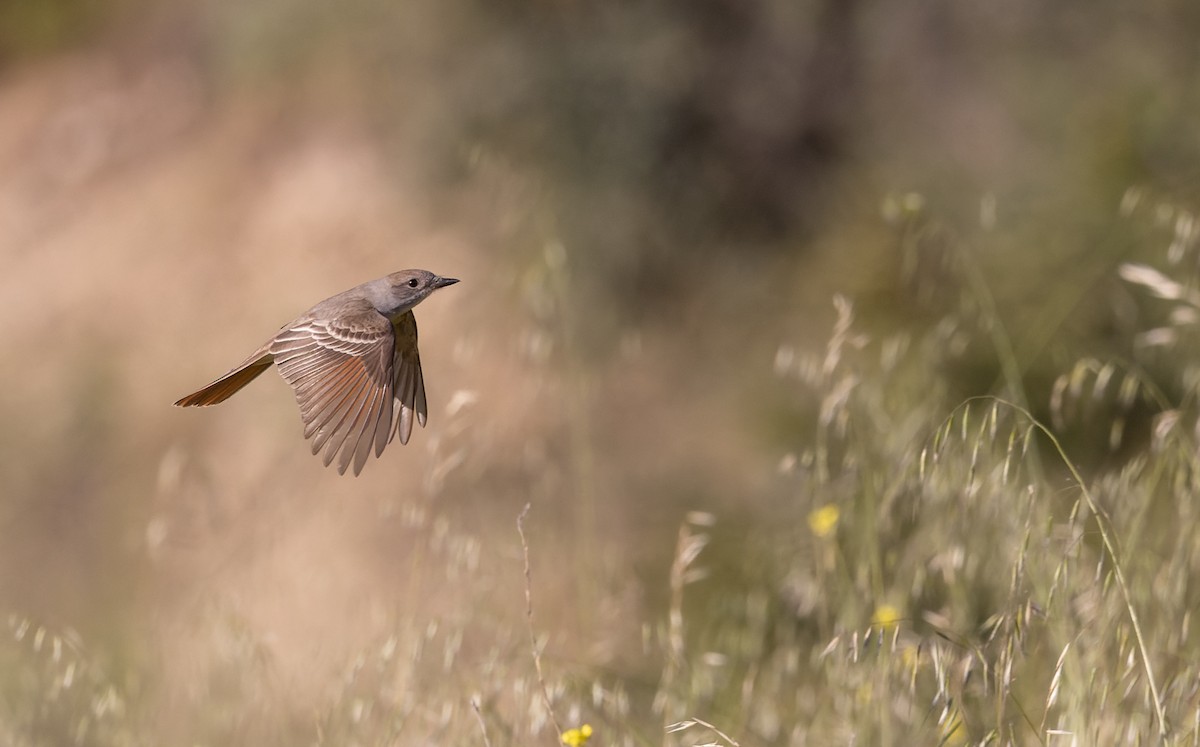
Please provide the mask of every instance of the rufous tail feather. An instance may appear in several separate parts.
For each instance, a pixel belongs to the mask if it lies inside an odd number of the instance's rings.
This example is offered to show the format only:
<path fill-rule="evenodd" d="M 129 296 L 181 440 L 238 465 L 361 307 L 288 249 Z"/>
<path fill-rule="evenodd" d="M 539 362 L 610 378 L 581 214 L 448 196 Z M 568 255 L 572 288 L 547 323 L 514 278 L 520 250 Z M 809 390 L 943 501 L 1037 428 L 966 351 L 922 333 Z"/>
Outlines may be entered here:
<path fill-rule="evenodd" d="M 271 366 L 273 360 L 267 359 L 252 363 L 230 372 L 203 388 L 178 400 L 174 405 L 182 407 L 214 405 L 224 401 L 248 384 Z"/>

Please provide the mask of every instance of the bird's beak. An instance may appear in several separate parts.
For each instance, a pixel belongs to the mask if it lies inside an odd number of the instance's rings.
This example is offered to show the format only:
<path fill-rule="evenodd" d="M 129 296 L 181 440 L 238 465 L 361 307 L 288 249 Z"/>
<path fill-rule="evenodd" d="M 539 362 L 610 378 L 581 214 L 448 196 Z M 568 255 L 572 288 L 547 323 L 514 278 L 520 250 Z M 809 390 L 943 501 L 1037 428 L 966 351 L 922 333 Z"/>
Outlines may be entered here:
<path fill-rule="evenodd" d="M 459 282 L 459 280 L 454 278 L 449 278 L 439 277 L 433 282 L 433 287 L 436 289 L 445 287 Z"/>

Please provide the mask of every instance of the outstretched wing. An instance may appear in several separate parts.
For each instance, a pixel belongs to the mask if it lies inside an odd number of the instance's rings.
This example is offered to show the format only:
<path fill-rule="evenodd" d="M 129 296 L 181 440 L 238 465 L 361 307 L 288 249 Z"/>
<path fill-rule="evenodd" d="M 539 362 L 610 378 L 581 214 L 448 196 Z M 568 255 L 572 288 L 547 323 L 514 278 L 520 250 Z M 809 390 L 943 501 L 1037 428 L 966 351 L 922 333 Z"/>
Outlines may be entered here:
<path fill-rule="evenodd" d="M 304 437 L 313 439 L 312 450 L 314 456 L 324 448 L 323 462 L 327 467 L 339 453 L 338 470 L 342 475 L 353 460 L 355 475 L 360 473 L 373 444 L 376 456 L 380 455 L 394 432 L 394 424 L 403 422 L 403 408 L 397 402 L 397 362 L 400 358 L 393 324 L 365 301 L 361 305 L 339 311 L 334 320 L 302 318 L 281 331 L 270 344 L 269 349 L 282 376 L 293 387 L 305 426 Z M 415 328 L 413 324 L 413 353 L 415 357 Z M 417 382 L 421 378 L 417 364 Z"/>
<path fill-rule="evenodd" d="M 402 444 L 406 444 L 411 434 L 414 415 L 423 428 L 427 422 L 427 403 L 418 349 L 417 325 L 412 310 L 398 317 L 393 325 L 395 338 L 393 418 L 397 419 L 397 431 Z"/>

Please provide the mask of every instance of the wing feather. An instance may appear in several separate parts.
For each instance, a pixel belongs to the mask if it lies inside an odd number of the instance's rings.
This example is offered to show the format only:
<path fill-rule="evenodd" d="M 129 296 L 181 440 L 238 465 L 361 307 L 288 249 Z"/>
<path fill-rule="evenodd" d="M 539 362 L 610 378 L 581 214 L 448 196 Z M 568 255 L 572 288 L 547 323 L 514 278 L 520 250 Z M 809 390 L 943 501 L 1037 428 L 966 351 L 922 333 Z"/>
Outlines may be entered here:
<path fill-rule="evenodd" d="M 321 458 L 328 467 L 337 456 L 339 472 L 343 473 L 353 461 L 355 475 L 360 472 L 373 442 L 379 455 L 382 451 L 379 425 L 385 421 L 389 430 L 392 422 L 396 338 L 393 324 L 363 301 L 340 311 L 333 319 L 303 318 L 280 332 L 272 342 L 269 349 L 283 377 L 293 388 L 305 427 L 304 436 L 312 439 L 313 454 L 325 451 Z"/>
<path fill-rule="evenodd" d="M 351 413 L 356 412 L 356 406 L 367 397 L 372 384 L 364 376 L 348 381 L 346 385 L 347 389 L 335 394 L 336 401 L 320 412 L 321 424 L 314 438 L 313 448 L 318 450 L 328 443 L 329 447 L 323 458 L 325 465 L 329 465 L 343 442 L 349 429 L 353 424 Z"/>
<path fill-rule="evenodd" d="M 393 324 L 395 332 L 395 346 L 393 366 L 395 379 L 394 392 L 395 401 L 393 411 L 398 416 L 396 434 L 402 444 L 406 444 L 411 436 L 414 418 L 423 426 L 426 424 L 427 406 L 417 342 L 418 336 L 414 314 L 410 311 L 397 318 Z"/>
<path fill-rule="evenodd" d="M 373 385 L 369 388 L 364 388 L 359 392 L 354 401 L 350 402 L 342 415 L 342 419 L 337 428 L 335 433 L 330 442 L 327 458 L 340 451 L 338 463 L 339 474 L 343 474 L 356 449 L 357 439 L 361 438 L 362 432 L 365 427 L 365 417 L 366 409 L 373 401 L 380 388 Z"/>
<path fill-rule="evenodd" d="M 363 378 L 358 365 L 352 360 L 346 360 L 326 379 L 313 382 L 311 386 L 312 391 L 309 400 L 300 408 L 302 416 L 309 423 L 306 432 L 313 431 L 318 427 L 325 425 L 350 393 L 351 388 Z"/>
<path fill-rule="evenodd" d="M 355 475 L 360 472 L 370 452 L 375 429 L 383 411 L 381 405 L 386 392 L 385 388 L 376 387 L 370 393 L 368 401 L 364 402 L 364 406 L 360 412 L 358 427 L 353 429 L 354 437 L 352 446 L 348 443 L 343 450 L 339 465 L 339 473 L 344 474 L 353 457 Z"/>

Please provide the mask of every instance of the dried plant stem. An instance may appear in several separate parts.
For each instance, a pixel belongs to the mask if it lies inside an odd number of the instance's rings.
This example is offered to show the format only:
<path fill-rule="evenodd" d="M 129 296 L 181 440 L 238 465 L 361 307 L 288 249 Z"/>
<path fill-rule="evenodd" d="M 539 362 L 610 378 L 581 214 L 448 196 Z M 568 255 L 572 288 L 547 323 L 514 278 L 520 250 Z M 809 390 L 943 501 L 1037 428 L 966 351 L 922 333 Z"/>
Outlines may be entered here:
<path fill-rule="evenodd" d="M 670 584 L 671 594 L 668 624 L 668 653 L 659 689 L 664 721 L 664 737 L 672 732 L 673 717 L 669 701 L 684 663 L 686 654 L 684 630 L 683 609 L 684 588 L 690 581 L 690 567 L 707 543 L 707 535 L 700 533 L 692 534 L 686 521 L 680 527 L 676 549 L 670 572 Z"/>
<path fill-rule="evenodd" d="M 471 698 L 470 702 L 481 730 L 484 747 L 491 747 L 491 745 L 486 726 L 486 724 L 482 715 L 479 703 L 476 698 Z"/>
<path fill-rule="evenodd" d="M 675 733 L 684 731 L 694 726 L 700 726 L 708 729 L 717 735 L 722 739 L 731 747 L 740 747 L 739 743 L 727 734 L 712 724 L 695 717 L 691 717 L 682 721 L 668 725 L 666 729 L 667 733 Z M 709 743 L 713 747 L 717 747 L 716 743 Z"/>
<path fill-rule="evenodd" d="M 529 553 L 529 548 L 524 529 L 524 521 L 532 505 L 527 502 L 517 519 L 517 527 L 523 551 L 525 585 L 526 615 L 532 654 L 543 703 L 555 728 L 554 744 L 559 746 L 559 737 L 563 733 L 563 729 L 557 718 L 552 705 L 548 687 L 543 674 L 540 648 L 537 642 L 533 615 L 531 567 Z"/>
<path fill-rule="evenodd" d="M 980 400 L 998 403 L 1024 416 L 1036 430 L 1046 436 L 1078 487 L 1086 504 L 1095 517 L 1102 543 L 1112 563 L 1114 576 L 1134 632 L 1142 667 L 1146 675 L 1154 708 L 1160 738 L 1166 739 L 1168 729 L 1160 692 L 1153 669 L 1139 616 L 1133 602 L 1116 544 L 1112 534 L 1112 521 L 1107 512 L 1097 503 L 1074 463 L 1067 455 L 1063 446 L 1051 431 L 1022 406 L 993 396 L 970 397 L 959 408 L 967 407 L 975 401 Z"/>

